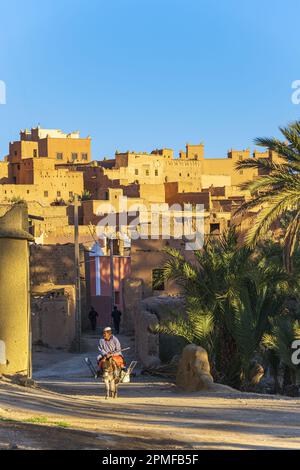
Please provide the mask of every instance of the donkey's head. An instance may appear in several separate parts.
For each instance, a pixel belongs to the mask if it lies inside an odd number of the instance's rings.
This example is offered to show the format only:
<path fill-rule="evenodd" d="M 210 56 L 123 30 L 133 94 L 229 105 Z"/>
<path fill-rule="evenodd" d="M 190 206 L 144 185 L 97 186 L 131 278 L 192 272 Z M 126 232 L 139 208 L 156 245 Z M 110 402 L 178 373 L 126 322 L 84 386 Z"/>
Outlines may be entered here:
<path fill-rule="evenodd" d="M 114 365 L 114 361 L 112 357 L 107 357 L 109 358 L 105 358 L 102 364 L 103 372 L 104 373 L 111 374 L 113 373 L 115 368 Z"/>

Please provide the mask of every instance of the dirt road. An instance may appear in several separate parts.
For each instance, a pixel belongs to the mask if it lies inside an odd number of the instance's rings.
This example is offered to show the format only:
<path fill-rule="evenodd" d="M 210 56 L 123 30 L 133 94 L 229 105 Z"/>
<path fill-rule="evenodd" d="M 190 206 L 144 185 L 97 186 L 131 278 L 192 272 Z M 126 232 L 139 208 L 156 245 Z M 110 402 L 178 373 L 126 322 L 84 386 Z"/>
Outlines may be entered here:
<path fill-rule="evenodd" d="M 124 384 L 120 389 L 120 397 L 116 400 L 105 401 L 103 385 L 89 377 L 89 373 L 83 362 L 85 354 L 77 355 L 62 353 L 36 353 L 35 359 L 37 388 L 29 389 L 0 381 L 0 448 L 43 449 L 257 449 L 300 449 L 300 399 L 296 399 L 250 394 L 210 394 L 206 393 L 188 394 L 179 393 L 174 385 L 166 380 L 159 380 L 140 375 L 133 379 L 132 384 Z M 89 349 L 94 348 L 94 339 L 90 338 Z M 123 345 L 130 344 L 130 339 L 122 338 Z M 44 366 L 46 356 L 48 366 Z"/>

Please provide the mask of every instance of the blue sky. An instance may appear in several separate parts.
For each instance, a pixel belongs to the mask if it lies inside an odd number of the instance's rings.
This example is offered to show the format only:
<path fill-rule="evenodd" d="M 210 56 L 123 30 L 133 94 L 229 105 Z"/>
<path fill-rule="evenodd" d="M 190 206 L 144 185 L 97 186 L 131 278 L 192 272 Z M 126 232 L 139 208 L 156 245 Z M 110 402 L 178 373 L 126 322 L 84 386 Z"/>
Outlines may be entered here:
<path fill-rule="evenodd" d="M 93 141 L 93 159 L 114 155 L 115 150 L 149 151 L 161 147 L 175 148 L 176 153 L 188 143 L 205 142 L 207 157 L 224 157 L 229 148 L 253 148 L 253 137 L 278 135 L 278 126 L 300 117 L 300 107 L 291 103 L 291 82 L 300 78 L 300 2 L 296 0 L 225 0 L 42 0 L 1 2 L 0 19 L 0 80 L 5 81 L 7 88 L 7 105 L 0 105 L 0 157 L 7 153 L 8 141 L 18 139 L 19 129 L 38 125 L 48 128 L 59 128 L 65 131 L 80 130 L 83 136 L 91 134 Z"/>

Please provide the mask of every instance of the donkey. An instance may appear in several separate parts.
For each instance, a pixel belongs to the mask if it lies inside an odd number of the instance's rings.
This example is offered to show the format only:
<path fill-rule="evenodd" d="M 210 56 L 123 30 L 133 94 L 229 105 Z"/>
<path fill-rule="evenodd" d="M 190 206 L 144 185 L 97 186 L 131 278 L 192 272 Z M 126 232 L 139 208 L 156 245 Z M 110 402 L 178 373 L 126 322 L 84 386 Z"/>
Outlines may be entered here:
<path fill-rule="evenodd" d="M 102 366 L 103 374 L 103 378 L 105 385 L 106 390 L 106 394 L 105 399 L 112 398 L 117 398 L 118 394 L 118 388 L 120 380 L 121 369 L 116 363 L 112 357 L 108 357 L 103 360 Z"/>

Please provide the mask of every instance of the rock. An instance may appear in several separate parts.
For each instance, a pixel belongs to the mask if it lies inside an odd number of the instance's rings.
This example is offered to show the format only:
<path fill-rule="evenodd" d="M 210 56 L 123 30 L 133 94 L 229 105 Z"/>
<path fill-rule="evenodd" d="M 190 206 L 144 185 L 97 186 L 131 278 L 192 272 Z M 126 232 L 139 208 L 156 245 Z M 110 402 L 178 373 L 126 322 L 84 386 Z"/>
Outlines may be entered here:
<path fill-rule="evenodd" d="M 182 389 L 189 392 L 206 391 L 218 392 L 219 391 L 234 392 L 233 388 L 223 385 L 214 383 L 212 375 L 210 373 L 210 366 L 207 351 L 203 348 L 194 344 L 190 344 L 183 349 L 182 355 L 179 364 L 176 379 L 177 386 Z"/>
<path fill-rule="evenodd" d="M 18 385 L 20 385 L 26 387 L 32 388 L 36 387 L 36 384 L 34 380 L 26 377 L 18 377 L 17 380 Z"/>
<path fill-rule="evenodd" d="M 199 346 L 192 344 L 190 344 L 183 349 L 182 356 L 179 362 L 178 370 L 176 378 L 176 382 L 177 386 L 187 391 L 197 391 L 209 389 L 213 381 L 213 379 L 210 373 L 210 367 L 206 350 Z"/>

